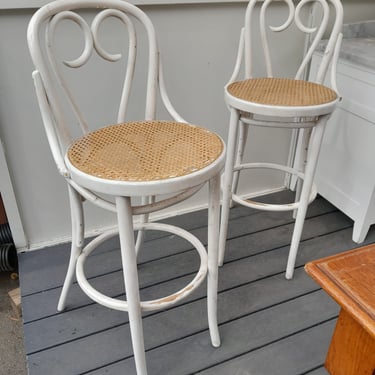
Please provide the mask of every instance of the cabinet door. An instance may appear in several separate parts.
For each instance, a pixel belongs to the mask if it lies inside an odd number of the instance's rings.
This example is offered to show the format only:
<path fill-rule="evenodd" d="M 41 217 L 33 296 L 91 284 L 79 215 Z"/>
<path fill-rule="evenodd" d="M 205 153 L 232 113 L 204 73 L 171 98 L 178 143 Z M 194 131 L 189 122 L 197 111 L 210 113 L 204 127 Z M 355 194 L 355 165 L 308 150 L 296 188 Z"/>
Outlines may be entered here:
<path fill-rule="evenodd" d="M 320 194 L 355 221 L 355 230 L 353 234 L 353 240 L 358 243 L 363 241 L 370 225 L 375 222 L 375 204 L 374 200 L 375 172 L 375 112 L 371 103 L 375 95 L 375 73 L 350 64 L 345 61 L 340 61 L 338 65 L 338 88 L 343 99 L 339 106 L 328 122 L 323 141 L 315 180 Z M 312 70 L 314 69 L 316 60 L 313 60 Z M 318 55 L 313 58 L 320 58 Z"/>

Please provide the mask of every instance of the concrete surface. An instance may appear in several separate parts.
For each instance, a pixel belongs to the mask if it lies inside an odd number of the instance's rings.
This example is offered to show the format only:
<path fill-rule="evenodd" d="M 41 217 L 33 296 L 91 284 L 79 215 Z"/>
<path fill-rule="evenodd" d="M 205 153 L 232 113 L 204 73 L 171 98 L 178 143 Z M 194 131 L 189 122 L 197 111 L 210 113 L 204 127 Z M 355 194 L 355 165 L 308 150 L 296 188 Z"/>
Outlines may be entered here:
<path fill-rule="evenodd" d="M 19 285 L 18 279 L 13 279 L 11 272 L 0 272 L 0 375 L 27 375 L 23 338 L 22 317 L 18 317 L 11 304 L 8 292 L 18 287 Z"/>

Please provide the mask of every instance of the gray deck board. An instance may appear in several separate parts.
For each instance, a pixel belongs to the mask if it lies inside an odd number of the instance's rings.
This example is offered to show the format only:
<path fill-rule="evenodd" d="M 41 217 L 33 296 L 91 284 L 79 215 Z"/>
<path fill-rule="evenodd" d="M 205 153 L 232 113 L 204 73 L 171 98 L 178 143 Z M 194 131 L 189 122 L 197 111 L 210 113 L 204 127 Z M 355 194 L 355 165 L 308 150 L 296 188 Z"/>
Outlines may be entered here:
<path fill-rule="evenodd" d="M 337 314 L 337 306 L 321 291 L 310 294 L 269 308 L 220 325 L 220 331 L 223 339 L 221 348 L 214 348 L 210 345 L 207 331 L 202 332 L 148 351 L 147 356 L 148 362 L 153 374 L 164 375 L 178 375 L 195 373 L 202 369 L 230 359 L 250 350 L 257 348 L 298 331 L 316 324 L 320 321 L 334 318 Z M 109 371 L 109 375 L 119 373 L 120 369 L 126 374 L 134 374 L 134 361 L 129 358 L 118 364 L 113 372 Z M 108 373 L 107 369 L 98 372 L 100 374 Z M 177 359 L 170 361 L 170 357 Z"/>
<path fill-rule="evenodd" d="M 20 265 L 22 288 L 22 295 L 24 296 L 60 286 L 64 280 L 69 253 L 69 244 L 23 254 Z M 289 224 L 288 228 L 291 232 L 293 220 L 290 212 L 270 213 L 248 209 L 248 216 L 244 216 L 244 207 L 236 207 L 231 214 L 232 219 L 230 224 L 228 238 L 234 238 L 233 230 L 237 236 L 246 235 Z M 173 242 L 173 246 L 170 246 L 171 236 L 161 236 L 159 232 L 149 232 L 146 237 L 159 234 L 153 241 L 146 241 L 144 250 L 140 254 L 139 264 L 190 249 L 190 245 L 184 241 Z M 113 265 L 116 264 L 119 270 L 119 259 L 115 256 L 108 256 L 108 249 L 115 253 L 119 243 L 115 238 L 110 241 L 94 252 L 88 261 L 87 277 L 94 277 L 114 270 Z M 165 220 L 166 223 L 173 222 L 178 226 L 186 217 L 186 221 L 182 226 L 204 241 L 206 233 L 207 212 L 203 210 L 192 214 L 179 216 L 174 219 Z M 308 218 L 336 211 L 332 206 L 322 199 L 318 199 L 309 207 Z M 53 253 L 53 259 L 44 255 Z M 193 214 L 194 220 L 190 219 Z M 237 222 L 232 222 L 235 218 Z"/>
<path fill-rule="evenodd" d="M 187 299 L 165 311 L 145 313 L 143 319 L 149 374 L 177 375 L 181 374 L 280 375 L 326 374 L 323 363 L 339 308 L 304 272 L 303 266 L 308 261 L 360 246 L 351 241 L 353 222 L 323 199 L 319 197 L 309 208 L 296 265 L 295 278 L 290 281 L 285 280 L 284 274 L 293 226 L 291 213 L 270 213 L 237 207 L 231 210 L 225 263 L 219 272 L 219 320 L 222 345 L 218 350 L 211 347 L 207 325 L 205 284 Z M 56 308 L 69 256 L 69 245 L 65 244 L 57 247 L 20 254 L 20 275 L 26 351 L 30 375 L 112 374 L 135 374 L 127 314 L 105 308 L 93 302 L 74 283 L 68 297 L 68 309 L 62 313 L 57 313 Z M 142 299 L 150 299 L 176 291 L 192 278 L 198 266 L 197 256 L 186 241 L 177 241 L 174 237 L 158 232 L 150 232 L 139 259 L 139 270 Z M 117 298 L 125 298 L 117 240 L 113 238 L 88 259 L 86 267 L 91 283 L 101 291 Z M 206 242 L 207 211 L 202 211 L 165 220 L 185 227 Z M 282 192 L 270 197 L 276 202 L 290 199 L 290 193 Z M 365 243 L 375 242 L 375 230 L 370 230 Z"/>
<path fill-rule="evenodd" d="M 328 348 L 328 344 L 335 325 L 335 320 L 331 320 L 323 323 L 267 345 L 219 365 L 212 367 L 205 371 L 199 372 L 200 375 L 225 375 L 229 374 L 244 375 L 263 375 L 276 374 L 280 375 L 301 374 L 309 370 L 317 364 L 325 355 Z"/>
<path fill-rule="evenodd" d="M 45 349 L 80 337 L 84 337 L 97 331 L 102 331 L 128 322 L 127 314 L 121 312 L 109 310 L 97 304 L 92 304 L 81 309 L 77 309 L 29 324 L 25 325 L 27 351 L 31 353 Z M 304 294 L 318 289 L 317 285 L 304 274 L 303 270 L 299 269 L 296 273 L 296 278 L 289 283 L 283 282 L 283 275 L 278 274 L 255 282 L 248 282 L 255 276 L 248 273 L 249 277 L 247 283 L 232 290 L 234 283 L 227 283 L 226 288 L 221 284 L 221 289 L 228 289 L 220 293 L 220 301 L 223 306 L 220 311 L 219 321 L 224 322 L 266 307 Z M 202 287 L 188 299 L 198 307 L 189 306 L 189 310 L 205 310 L 205 288 Z M 206 327 L 206 318 L 199 322 L 199 330 Z M 236 301 L 241 301 L 241 304 L 236 304 Z M 185 308 L 183 304 L 181 312 Z M 73 320 L 74 326 L 70 325 Z"/>
<path fill-rule="evenodd" d="M 284 229 L 279 227 L 272 230 L 260 232 L 251 236 L 243 236 L 235 240 L 228 241 L 228 247 L 226 259 L 230 258 L 220 272 L 224 274 L 219 283 L 230 280 L 231 275 L 235 275 L 233 282 L 239 284 L 241 275 L 255 275 L 261 271 L 265 275 L 284 271 L 289 245 L 283 246 L 282 236 L 278 233 Z M 165 282 L 173 276 L 177 276 L 189 278 L 197 267 L 195 251 L 165 258 L 140 266 L 140 283 L 142 288 L 146 288 L 155 284 Z M 321 236 L 321 231 L 310 232 L 312 238 L 304 241 L 301 245 L 300 255 L 297 261 L 297 265 L 301 265 L 311 259 L 311 254 L 315 252 L 317 257 L 325 256 L 330 254 L 330 249 L 343 248 L 352 246 L 351 235 L 351 226 L 347 227 L 346 219 L 343 230 L 339 220 L 334 220 L 330 215 L 325 215 L 324 219 L 328 219 L 326 229 L 334 226 L 338 231 Z M 47 316 L 56 314 L 56 304 L 61 288 L 48 290 L 24 297 L 24 306 L 32 305 L 30 309 L 25 308 L 24 319 L 25 323 Z M 92 279 L 92 284 L 112 296 L 120 296 L 124 290 L 121 271 L 115 271 Z M 69 308 L 77 308 L 93 302 L 83 294 L 77 284 L 74 284 L 68 299 Z M 155 269 L 160 269 L 164 265 L 166 271 L 154 273 Z M 327 240 L 333 244 L 328 248 L 324 245 Z M 231 241 L 236 243 L 235 249 L 230 246 Z M 118 251 L 111 256 L 118 258 Z M 159 267 L 153 267 L 154 263 L 159 263 Z M 237 259 L 240 263 L 232 263 Z M 48 301 L 56 301 L 53 305 Z M 277 239 L 273 238 L 276 232 Z M 271 248 L 273 243 L 276 249 Z M 263 263 L 266 268 L 260 267 Z M 258 255 L 256 251 L 262 251 Z M 275 268 L 270 269 L 271 265 Z M 246 271 L 253 270 L 251 273 Z"/>
<path fill-rule="evenodd" d="M 328 371 L 322 366 L 323 367 L 320 367 L 311 371 L 307 372 L 306 371 L 306 375 L 308 374 L 309 375 L 329 375 Z"/>

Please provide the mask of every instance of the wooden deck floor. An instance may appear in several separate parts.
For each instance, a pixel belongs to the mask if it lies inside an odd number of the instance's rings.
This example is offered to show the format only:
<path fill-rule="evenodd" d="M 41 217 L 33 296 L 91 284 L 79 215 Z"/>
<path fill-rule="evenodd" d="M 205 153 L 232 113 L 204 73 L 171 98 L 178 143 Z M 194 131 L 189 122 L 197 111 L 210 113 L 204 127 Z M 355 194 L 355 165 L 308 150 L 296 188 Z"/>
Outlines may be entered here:
<path fill-rule="evenodd" d="M 219 317 L 222 346 L 217 349 L 211 347 L 207 328 L 205 288 L 201 287 L 186 301 L 165 311 L 145 314 L 143 318 L 149 375 L 173 375 L 188 374 L 217 375 L 326 375 L 323 363 L 338 313 L 338 307 L 304 272 L 303 265 L 308 261 L 359 246 L 351 241 L 353 222 L 320 197 L 309 208 L 294 279 L 290 281 L 284 280 L 284 272 L 293 224 L 291 213 L 269 213 L 238 207 L 232 208 L 225 263 L 219 274 Z M 110 310 L 90 301 L 75 284 L 69 296 L 69 307 L 64 313 L 57 313 L 56 306 L 68 262 L 69 246 L 63 246 L 20 254 L 20 272 L 26 353 L 30 375 L 115 374 L 135 374 L 127 314 Z M 192 277 L 198 265 L 197 255 L 188 244 L 173 237 L 150 232 L 139 260 L 141 292 L 143 298 L 160 297 L 166 292 L 175 291 Z M 117 240 L 113 239 L 91 256 L 86 268 L 93 285 L 112 296 L 123 297 L 123 286 Z M 206 241 L 206 211 L 201 211 L 172 219 Z M 277 201 L 285 198 L 289 193 L 278 193 L 272 197 Z M 375 230 L 367 236 L 366 243 L 375 242 Z"/>

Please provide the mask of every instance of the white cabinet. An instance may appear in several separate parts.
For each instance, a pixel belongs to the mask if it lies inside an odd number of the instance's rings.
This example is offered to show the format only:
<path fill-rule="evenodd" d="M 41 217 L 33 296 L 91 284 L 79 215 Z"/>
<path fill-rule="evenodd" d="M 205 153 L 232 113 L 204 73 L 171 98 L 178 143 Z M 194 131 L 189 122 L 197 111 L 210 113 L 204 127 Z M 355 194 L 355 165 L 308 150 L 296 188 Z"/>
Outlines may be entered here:
<path fill-rule="evenodd" d="M 338 88 L 343 99 L 339 107 L 332 116 L 327 125 L 315 178 L 319 193 L 326 199 L 347 215 L 354 220 L 353 241 L 360 243 L 364 240 L 371 224 L 375 224 L 375 62 L 372 68 L 368 62 L 375 59 L 375 39 L 358 39 L 350 42 L 356 51 L 354 58 L 345 59 L 345 54 L 340 58 L 338 66 Z M 357 60 L 359 50 L 368 58 L 364 64 Z M 315 69 L 316 61 L 322 56 L 315 54 L 311 70 Z M 342 47 L 345 53 L 345 39 Z"/>

